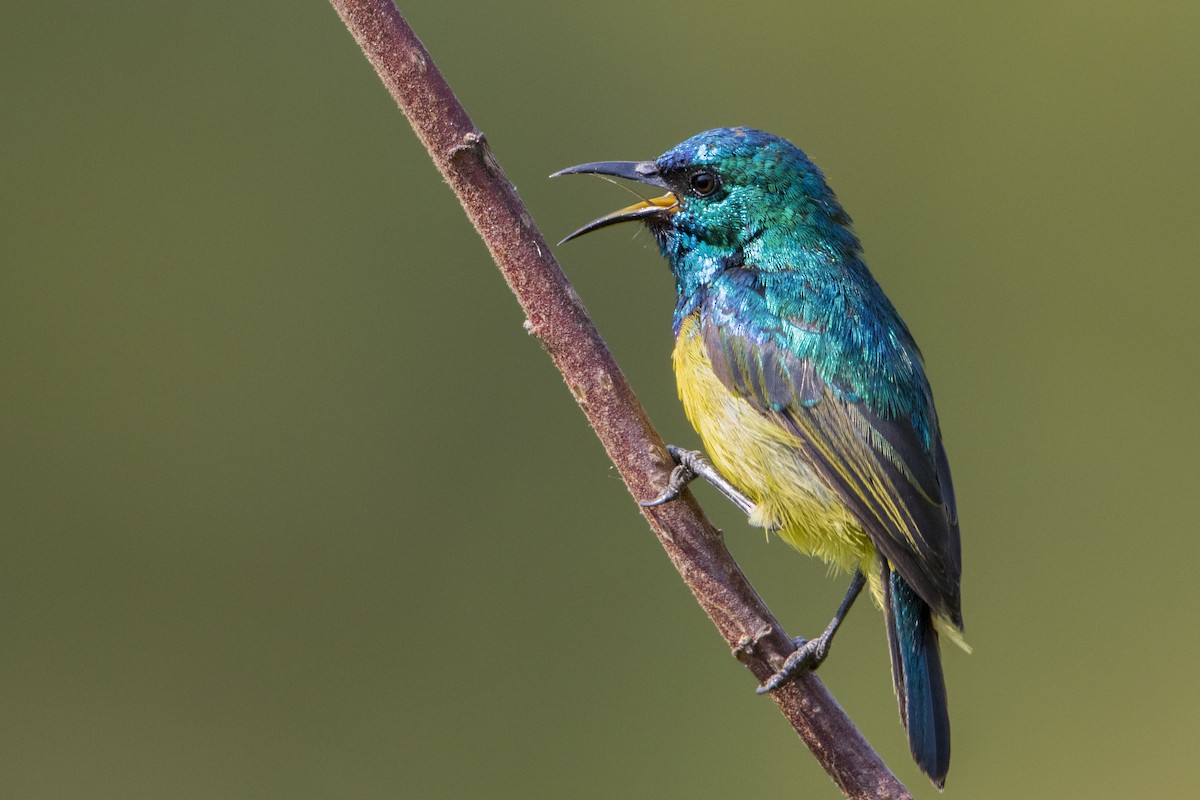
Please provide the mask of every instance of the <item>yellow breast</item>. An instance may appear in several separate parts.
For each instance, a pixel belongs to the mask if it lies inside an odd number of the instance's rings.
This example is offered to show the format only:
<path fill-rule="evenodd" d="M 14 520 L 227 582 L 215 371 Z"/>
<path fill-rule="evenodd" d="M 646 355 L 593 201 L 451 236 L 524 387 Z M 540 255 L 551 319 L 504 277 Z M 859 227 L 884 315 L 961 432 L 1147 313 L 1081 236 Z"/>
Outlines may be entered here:
<path fill-rule="evenodd" d="M 672 356 L 679 392 L 687 417 L 700 435 L 710 458 L 723 475 L 758 505 L 750 523 L 776 531 L 781 539 L 805 553 L 813 554 L 844 570 L 862 569 L 871 576 L 875 549 L 862 528 L 841 503 L 835 491 L 825 484 L 808 460 L 806 443 L 758 412 L 749 402 L 732 393 L 714 373 L 695 316 L 684 321 Z"/>

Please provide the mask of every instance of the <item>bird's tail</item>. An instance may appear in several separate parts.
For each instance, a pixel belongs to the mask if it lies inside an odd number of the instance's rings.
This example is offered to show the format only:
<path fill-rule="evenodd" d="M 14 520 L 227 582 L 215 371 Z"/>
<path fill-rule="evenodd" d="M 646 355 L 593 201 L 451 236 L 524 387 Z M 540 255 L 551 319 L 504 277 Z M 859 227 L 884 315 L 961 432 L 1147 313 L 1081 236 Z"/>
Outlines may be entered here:
<path fill-rule="evenodd" d="M 891 570 L 884 559 L 882 579 L 884 594 L 884 608 L 890 648 L 894 686 L 914 759 L 939 789 L 943 788 L 950 760 L 950 731 L 945 684 L 941 663 L 938 635 L 933 623 L 931 610 L 899 573 Z"/>

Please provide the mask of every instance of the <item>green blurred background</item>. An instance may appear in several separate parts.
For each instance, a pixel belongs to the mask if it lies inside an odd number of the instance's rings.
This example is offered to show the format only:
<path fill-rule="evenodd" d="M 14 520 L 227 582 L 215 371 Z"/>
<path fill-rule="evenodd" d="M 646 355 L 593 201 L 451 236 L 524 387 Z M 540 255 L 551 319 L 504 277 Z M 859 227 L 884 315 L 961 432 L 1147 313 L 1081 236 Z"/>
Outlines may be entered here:
<path fill-rule="evenodd" d="M 323 3 L 60 3 L 8 3 L 0 13 L 2 265 L 0 272 L 0 795 L 7 798 L 836 797 L 834 788 L 726 649 L 669 566 L 455 201 L 332 9 Z M 628 199 L 595 179 L 546 180 L 551 171 L 586 160 L 649 157 L 714 125 L 749 124 L 792 138 L 820 164 L 856 221 L 870 264 L 924 347 L 954 468 L 965 543 L 964 609 L 974 654 L 946 653 L 955 739 L 948 797 L 1184 797 L 1193 786 L 1200 733 L 1195 525 L 1200 132 L 1200 8 L 1194 1 L 971 4 L 670 2 L 462 4 L 422 0 L 403 7 L 551 240 Z M 559 249 L 564 266 L 666 439 L 696 443 L 676 401 L 669 363 L 672 283 L 649 238 L 624 227 Z M 880 616 L 860 606 L 821 675 L 888 762 L 919 796 L 936 796 L 910 761 L 892 695 Z M 845 584 L 747 524 L 706 487 L 699 495 L 765 598 L 795 634 L 824 626 Z"/>

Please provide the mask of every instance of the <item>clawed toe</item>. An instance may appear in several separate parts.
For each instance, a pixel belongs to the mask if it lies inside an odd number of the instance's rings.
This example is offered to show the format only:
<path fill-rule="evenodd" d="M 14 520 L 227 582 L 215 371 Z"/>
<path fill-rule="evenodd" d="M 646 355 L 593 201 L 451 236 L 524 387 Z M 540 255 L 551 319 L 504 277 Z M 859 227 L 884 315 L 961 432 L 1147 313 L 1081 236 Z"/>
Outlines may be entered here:
<path fill-rule="evenodd" d="M 639 505 L 646 507 L 654 507 L 678 498 L 686 486 L 698 476 L 688 465 L 681 463 L 674 467 L 669 477 L 667 485 L 660 494 L 650 500 L 644 501 L 639 501 Z"/>
<path fill-rule="evenodd" d="M 830 639 L 825 636 L 821 636 L 816 639 L 807 641 L 801 638 L 795 640 L 797 647 L 788 657 L 780 669 L 755 690 L 757 694 L 766 694 L 778 688 L 794 677 L 802 673 L 816 670 L 828 655 Z"/>

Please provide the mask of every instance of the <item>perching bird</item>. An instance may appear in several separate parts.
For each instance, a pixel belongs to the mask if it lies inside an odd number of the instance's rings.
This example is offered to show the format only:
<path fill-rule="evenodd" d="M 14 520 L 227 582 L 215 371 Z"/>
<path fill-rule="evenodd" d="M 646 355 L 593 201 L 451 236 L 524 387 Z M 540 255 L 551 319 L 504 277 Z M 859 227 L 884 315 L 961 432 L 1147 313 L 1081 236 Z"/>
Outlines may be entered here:
<path fill-rule="evenodd" d="M 640 220 L 649 226 L 676 280 L 674 366 L 681 400 L 717 471 L 694 453 L 671 448 L 681 465 L 656 503 L 672 499 L 696 473 L 708 478 L 750 513 L 751 522 L 776 532 L 784 541 L 855 575 L 849 592 L 824 635 L 803 644 L 759 691 L 774 689 L 796 673 L 822 663 L 836 629 L 866 580 L 886 619 L 894 685 L 915 761 L 940 789 L 944 784 L 950 758 L 950 733 L 938 631 L 961 643 L 959 526 L 948 463 L 921 354 L 906 325 L 868 270 L 849 219 L 819 170 L 798 147 L 774 135 L 747 128 L 719 128 L 690 138 L 651 162 L 590 162 L 555 174 L 590 173 L 630 179 L 668 190 L 664 196 L 641 202 L 591 222 L 566 239 L 623 221 Z"/>

